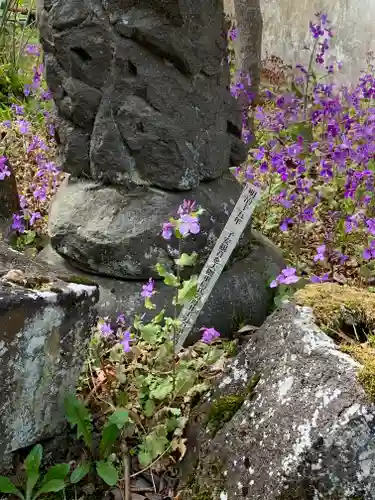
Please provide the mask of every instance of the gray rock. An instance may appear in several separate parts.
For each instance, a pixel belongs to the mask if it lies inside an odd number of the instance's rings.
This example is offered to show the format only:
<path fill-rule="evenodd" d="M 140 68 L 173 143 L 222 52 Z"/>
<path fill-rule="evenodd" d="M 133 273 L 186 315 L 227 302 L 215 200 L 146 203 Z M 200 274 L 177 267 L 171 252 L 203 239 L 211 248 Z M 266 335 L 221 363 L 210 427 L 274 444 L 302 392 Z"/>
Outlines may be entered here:
<path fill-rule="evenodd" d="M 64 171 L 76 176 L 87 178 L 90 174 L 89 150 L 90 140 L 89 134 L 76 128 L 68 121 L 59 116 L 56 120 L 56 127 L 55 136 L 58 149 L 59 159 Z"/>
<path fill-rule="evenodd" d="M 0 249 L 0 344 L 0 374 L 1 380 L 0 403 L 1 407 L 0 424 L 0 468 L 6 467 L 9 463 L 13 452 L 50 437 L 61 431 L 66 423 L 63 401 L 67 393 L 74 391 L 87 353 L 86 348 L 96 316 L 95 305 L 98 299 L 98 288 L 94 285 L 85 285 L 64 282 L 55 277 L 48 266 L 30 261 L 20 254 L 1 244 Z"/>
<path fill-rule="evenodd" d="M 187 342 L 191 343 L 200 337 L 199 328 L 203 326 L 213 326 L 226 336 L 231 335 L 239 324 L 248 323 L 255 325 L 261 325 L 265 319 L 273 302 L 273 293 L 267 283 L 276 276 L 285 265 L 279 250 L 272 245 L 266 238 L 255 232 L 251 242 L 250 252 L 248 257 L 236 261 L 229 270 L 223 272 L 205 306 Z M 144 281 L 128 281 L 111 279 L 82 273 L 60 256 L 49 246 L 39 254 L 38 259 L 51 265 L 57 272 L 67 276 L 79 274 L 94 280 L 100 286 L 100 298 L 97 306 L 98 314 L 102 317 L 106 316 L 115 317 L 120 313 L 124 313 L 128 318 L 133 318 L 137 314 L 146 312 L 146 318 L 150 318 L 150 314 L 144 308 L 140 292 Z M 159 281 L 156 285 L 157 293 L 153 298 L 158 311 L 165 307 L 170 315 L 174 314 L 172 303 L 172 289 Z"/>
<path fill-rule="evenodd" d="M 110 186 L 105 187 L 89 181 L 77 181 L 71 180 L 59 188 L 52 205 L 49 217 L 49 231 L 52 246 L 63 256 L 69 259 L 82 270 L 112 277 L 146 279 L 157 276 L 154 267 L 158 262 L 169 268 L 173 268 L 178 246 L 177 240 L 166 241 L 160 236 L 163 223 L 176 213 L 178 207 L 183 201 L 182 193 L 167 192 L 151 188 L 128 189 Z M 201 233 L 194 237 L 190 237 L 182 243 L 182 250 L 188 252 L 196 251 L 200 255 L 200 268 L 210 253 L 228 218 L 241 192 L 241 186 L 230 173 L 213 182 L 201 184 L 199 188 L 189 193 L 189 198 L 194 200 L 206 210 L 201 219 Z M 250 232 L 250 223 L 239 242 L 238 251 L 246 255 Z"/>
<path fill-rule="evenodd" d="M 64 156 L 63 169 L 80 177 L 89 173 L 92 180 L 127 186 L 130 180 L 136 184 L 148 184 L 170 190 L 188 190 L 196 187 L 202 181 L 215 179 L 225 173 L 230 165 L 237 165 L 246 158 L 246 150 L 238 144 L 238 127 L 232 125 L 240 121 L 240 111 L 229 95 L 229 70 L 223 63 L 226 56 L 226 42 L 222 2 L 201 2 L 201 0 L 137 1 L 114 2 L 65 0 L 43 1 L 38 4 L 38 20 L 46 61 L 46 78 L 54 98 L 59 116 L 70 122 L 65 128 L 70 130 L 68 139 L 61 139 Z M 83 132 L 88 133 L 90 156 L 90 169 L 86 165 L 86 158 L 79 172 L 82 155 L 76 145 L 81 143 Z M 106 96 L 99 107 L 100 95 Z"/>
<path fill-rule="evenodd" d="M 359 366 L 353 359 L 339 350 L 332 340 L 316 326 L 310 309 L 298 307 L 290 303 L 268 318 L 264 325 L 252 335 L 248 344 L 229 367 L 215 390 L 198 411 L 196 423 L 191 426 L 192 446 L 186 460 L 185 479 L 190 476 L 192 462 L 199 461 L 190 485 L 194 492 L 189 498 L 206 491 L 206 498 L 245 498 L 253 500 L 285 500 L 294 499 L 317 500 L 375 499 L 375 407 L 368 400 L 356 377 Z M 213 428 L 215 411 L 219 425 Z"/>

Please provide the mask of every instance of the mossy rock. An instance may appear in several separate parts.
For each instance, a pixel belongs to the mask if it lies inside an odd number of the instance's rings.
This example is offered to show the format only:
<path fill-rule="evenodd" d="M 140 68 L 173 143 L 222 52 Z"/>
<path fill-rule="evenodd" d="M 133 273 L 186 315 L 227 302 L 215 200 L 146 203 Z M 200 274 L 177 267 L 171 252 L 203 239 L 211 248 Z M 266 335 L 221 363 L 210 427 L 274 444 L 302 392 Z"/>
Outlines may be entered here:
<path fill-rule="evenodd" d="M 375 332 L 375 294 L 365 289 L 328 283 L 330 284 L 310 284 L 296 292 L 295 296 L 295 300 L 298 305 L 312 307 L 318 325 L 328 334 L 338 340 L 346 342 L 352 340 L 358 340 L 357 337 L 362 341 L 366 340 L 366 336 Z"/>

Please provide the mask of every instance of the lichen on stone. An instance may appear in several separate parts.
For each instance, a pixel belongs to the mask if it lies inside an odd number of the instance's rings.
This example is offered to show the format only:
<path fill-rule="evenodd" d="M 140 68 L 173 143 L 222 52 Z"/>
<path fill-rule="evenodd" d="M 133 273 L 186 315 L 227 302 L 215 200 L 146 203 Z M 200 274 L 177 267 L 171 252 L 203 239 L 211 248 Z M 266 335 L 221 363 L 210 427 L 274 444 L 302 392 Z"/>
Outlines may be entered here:
<path fill-rule="evenodd" d="M 338 340 L 345 340 L 349 341 L 351 337 L 355 339 L 357 335 L 363 338 L 364 334 L 370 334 L 375 332 L 375 294 L 364 289 L 331 283 L 327 284 L 310 284 L 295 293 L 295 300 L 298 305 L 312 307 L 317 324 L 331 336 L 337 336 Z"/>

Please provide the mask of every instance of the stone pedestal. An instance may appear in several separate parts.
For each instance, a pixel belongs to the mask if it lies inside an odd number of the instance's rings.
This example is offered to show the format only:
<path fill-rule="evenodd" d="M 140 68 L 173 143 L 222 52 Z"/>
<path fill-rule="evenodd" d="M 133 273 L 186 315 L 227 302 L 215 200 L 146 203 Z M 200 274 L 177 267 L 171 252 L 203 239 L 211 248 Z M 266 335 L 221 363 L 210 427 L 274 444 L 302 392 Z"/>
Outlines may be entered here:
<path fill-rule="evenodd" d="M 110 289 L 123 286 L 129 292 L 121 295 L 129 301 L 122 304 L 122 312 L 133 311 L 130 288 L 139 290 L 143 281 L 155 276 L 154 265 L 158 262 L 173 270 L 178 244 L 161 239 L 162 224 L 172 216 L 185 198 L 194 200 L 207 210 L 201 219 L 201 234 L 183 242 L 183 251 L 199 251 L 200 260 L 194 272 L 199 272 L 218 238 L 241 192 L 241 187 L 228 171 L 246 159 L 246 149 L 241 140 L 241 114 L 236 101 L 230 96 L 223 1 L 181 0 L 129 0 L 103 1 L 45 0 L 38 13 L 40 33 L 45 53 L 46 78 L 58 110 L 57 138 L 63 168 L 71 177 L 60 189 L 52 205 L 49 220 L 49 230 L 52 248 L 72 267 L 117 281 Z M 247 264 L 252 258 L 250 225 L 243 235 L 227 272 L 225 295 L 234 305 L 241 294 L 250 292 L 252 287 L 244 284 L 252 281 L 253 266 Z M 237 272 L 246 281 L 239 287 L 235 277 Z M 237 254 L 237 271 L 229 277 Z M 258 323 L 266 315 L 254 310 Z M 220 308 L 230 315 L 228 301 Z M 267 310 L 269 303 L 267 299 L 261 308 Z M 109 305 L 102 313 L 113 312 Z M 240 263 L 238 256 L 248 259 Z M 262 274 L 264 261 L 258 271 Z M 266 281 L 260 285 L 266 290 Z"/>

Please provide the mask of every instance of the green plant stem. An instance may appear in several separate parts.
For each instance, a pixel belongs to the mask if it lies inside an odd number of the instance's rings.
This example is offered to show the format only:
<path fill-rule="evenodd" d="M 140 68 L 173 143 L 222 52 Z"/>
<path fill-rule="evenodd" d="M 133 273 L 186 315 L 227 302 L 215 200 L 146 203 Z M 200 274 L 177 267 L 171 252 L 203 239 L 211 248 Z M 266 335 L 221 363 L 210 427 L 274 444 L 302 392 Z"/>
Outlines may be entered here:
<path fill-rule="evenodd" d="M 134 478 L 148 470 L 155 464 L 166 454 L 171 450 L 171 445 L 169 445 L 160 456 L 157 457 L 153 462 L 143 469 L 137 472 L 130 475 L 130 478 Z"/>
<path fill-rule="evenodd" d="M 172 392 L 172 401 L 175 397 L 176 383 L 176 367 L 177 369 L 176 353 L 175 353 L 177 341 L 177 330 L 175 325 L 173 325 L 173 336 L 172 340 L 173 348 L 172 352 L 173 360 L 172 359 L 173 366 L 172 373 L 173 371 L 172 378 L 172 383 L 173 387 Z M 177 321 L 177 307 L 178 289 L 176 292 L 174 308 L 174 320 Z M 181 266 L 177 265 L 177 277 L 178 283 L 180 280 L 180 267 Z M 178 251 L 178 257 L 181 258 L 181 240 L 179 240 Z"/>
<path fill-rule="evenodd" d="M 310 55 L 309 63 L 307 72 L 306 77 L 306 83 L 304 97 L 304 106 L 303 110 L 304 114 L 304 118 L 307 119 L 307 107 L 308 99 L 309 85 L 310 81 L 313 62 L 318 42 L 319 39 L 315 39 L 314 45 Z"/>

